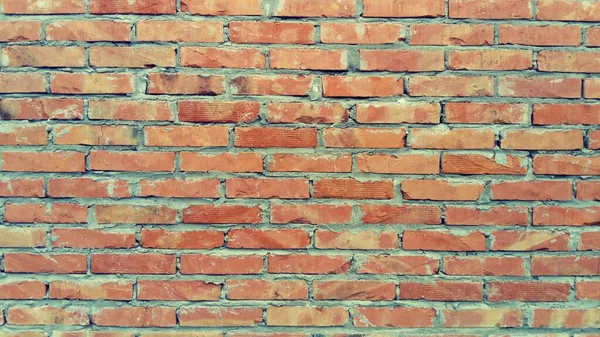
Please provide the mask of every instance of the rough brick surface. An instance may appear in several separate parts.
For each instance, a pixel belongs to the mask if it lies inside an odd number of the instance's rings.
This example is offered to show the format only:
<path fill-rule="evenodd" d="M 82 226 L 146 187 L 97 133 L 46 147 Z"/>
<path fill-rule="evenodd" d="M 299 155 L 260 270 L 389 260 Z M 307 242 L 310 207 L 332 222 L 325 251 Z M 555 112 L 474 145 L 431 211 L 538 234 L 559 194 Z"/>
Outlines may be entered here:
<path fill-rule="evenodd" d="M 600 337 L 600 68 L 600 0 L 0 0 L 0 337 Z"/>

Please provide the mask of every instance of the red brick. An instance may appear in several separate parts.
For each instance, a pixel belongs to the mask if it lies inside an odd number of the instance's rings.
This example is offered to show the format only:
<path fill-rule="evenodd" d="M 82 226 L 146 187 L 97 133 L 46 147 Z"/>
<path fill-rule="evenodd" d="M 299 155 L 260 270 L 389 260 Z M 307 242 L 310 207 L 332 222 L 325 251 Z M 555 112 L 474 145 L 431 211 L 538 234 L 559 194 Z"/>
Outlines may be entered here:
<path fill-rule="evenodd" d="M 81 0 L 54 0 L 50 1 L 40 0 L 24 0 L 20 1 L 2 1 L 2 13 L 9 14 L 81 14 L 85 12 L 85 3 Z"/>
<path fill-rule="evenodd" d="M 224 76 L 215 76 L 175 73 L 152 73 L 148 75 L 148 85 L 147 94 L 154 94 L 189 95 L 198 95 L 213 96 L 221 94 L 225 92 L 224 81 Z"/>
<path fill-rule="evenodd" d="M 391 300 L 395 299 L 396 293 L 396 284 L 393 282 L 353 280 L 348 280 L 344 281 L 317 281 L 313 283 L 314 295 L 315 300 L 366 300 L 370 301 L 387 300 Z"/>
<path fill-rule="evenodd" d="M 533 224 L 543 226 L 583 226 L 596 225 L 600 219 L 600 207 L 593 207 L 583 208 L 571 207 L 549 206 L 535 206 L 533 209 Z"/>
<path fill-rule="evenodd" d="M 134 101 L 116 100 L 94 99 L 89 101 L 88 118 L 95 120 L 119 120 L 142 121 L 168 121 L 172 120 L 172 114 L 166 101 Z"/>
<path fill-rule="evenodd" d="M 356 10 L 356 5 L 354 0 L 333 0 L 326 2 L 315 0 L 281 0 L 275 9 L 274 15 L 281 17 L 354 17 Z"/>
<path fill-rule="evenodd" d="M 533 312 L 533 319 L 531 326 L 535 328 L 596 328 L 600 327 L 597 321 L 597 318 L 600 313 L 600 310 L 596 308 L 586 309 L 562 309 L 554 308 L 552 309 L 535 309 Z"/>
<path fill-rule="evenodd" d="M 203 179 L 199 180 L 193 179 L 176 179 L 154 180 L 145 180 L 139 181 L 140 187 L 139 196 L 145 197 L 150 196 L 180 198 L 219 198 L 219 193 L 220 181 L 217 179 Z"/>
<path fill-rule="evenodd" d="M 316 155 L 274 154 L 271 158 L 268 169 L 273 172 L 327 172 L 334 173 L 351 172 L 352 160 L 350 155 L 333 156 L 331 155 Z"/>
<path fill-rule="evenodd" d="M 372 128 L 329 128 L 324 130 L 323 137 L 326 147 L 335 148 L 403 148 L 406 144 L 406 129 Z"/>
<path fill-rule="evenodd" d="M 196 206 L 190 206 L 183 211 L 183 223 L 236 224 L 236 223 L 243 224 L 258 223 L 262 222 L 262 210 L 257 206 L 227 205 L 221 205 L 217 206 L 209 205 L 198 205 Z"/>
<path fill-rule="evenodd" d="M 52 281 L 50 284 L 50 290 L 49 295 L 51 299 L 74 300 L 132 300 L 134 291 L 132 282 L 125 281 Z"/>
<path fill-rule="evenodd" d="M 533 162 L 534 173 L 539 174 L 578 175 L 600 175 L 600 157 L 590 157 L 566 155 L 536 155 Z"/>
<path fill-rule="evenodd" d="M 307 179 L 268 179 L 246 178 L 230 178 L 226 180 L 226 196 L 229 198 L 254 198 L 267 199 L 271 198 L 286 199 L 306 199 L 310 197 L 309 184 Z"/>
<path fill-rule="evenodd" d="M 42 74 L 30 73 L 8 73 L 4 72 L 0 74 L 0 93 L 46 93 L 46 81 Z"/>
<path fill-rule="evenodd" d="M 404 199 L 409 200 L 442 200 L 465 201 L 475 201 L 479 199 L 485 187 L 483 183 L 471 183 L 449 180 L 404 180 L 401 184 L 401 191 Z"/>
<path fill-rule="evenodd" d="M 176 14 L 176 3 L 170 0 L 132 0 L 134 1 L 126 0 L 89 0 L 89 12 L 92 14 L 145 14 L 149 15 L 168 14 Z"/>
<path fill-rule="evenodd" d="M 344 70 L 348 69 L 348 56 L 346 50 L 303 49 L 290 48 L 284 49 L 271 49 L 269 53 L 270 57 L 270 68 L 275 69 L 330 70 Z"/>
<path fill-rule="evenodd" d="M 134 92 L 133 76 L 131 74 L 119 73 L 91 73 L 87 74 L 77 73 L 60 73 L 52 76 L 50 87 L 52 93 L 59 94 L 130 94 Z"/>
<path fill-rule="evenodd" d="M 6 273 L 20 273 L 55 274 L 85 274 L 87 270 L 87 262 L 86 255 L 78 254 L 41 254 L 19 253 L 4 253 L 4 269 Z"/>
<path fill-rule="evenodd" d="M 264 22 L 242 21 L 231 21 L 229 24 L 230 34 L 229 38 L 232 43 L 258 43 L 281 44 L 314 44 L 314 30 L 315 32 L 314 24 L 299 22 Z"/>
<path fill-rule="evenodd" d="M 53 143 L 59 145 L 137 145 L 138 141 L 138 133 L 137 129 L 126 126 L 117 126 L 103 125 L 99 126 L 93 125 L 55 125 L 52 132 Z"/>
<path fill-rule="evenodd" d="M 121 180 L 96 180 L 88 178 L 57 178 L 48 180 L 48 196 L 57 197 L 101 198 L 108 198 L 129 197 L 128 185 L 127 181 Z M 17 194 L 19 189 L 25 188 L 27 186 L 15 186 L 10 189 L 16 189 Z M 28 188 L 34 188 L 32 186 Z"/>
<path fill-rule="evenodd" d="M 342 307 L 271 307 L 267 308 L 266 317 L 267 326 L 324 326 L 328 327 L 333 326 L 343 326 L 349 320 L 349 313 L 347 309 Z"/>
<path fill-rule="evenodd" d="M 177 210 L 163 206 L 144 206 L 120 204 L 115 204 L 111 205 L 94 205 L 95 216 L 98 223 L 120 223 L 143 224 L 173 224 L 176 222 Z"/>
<path fill-rule="evenodd" d="M 180 152 L 181 162 L 181 171 L 202 172 L 210 172 L 214 171 L 223 172 L 263 172 L 263 158 L 261 154 L 257 153 L 242 152 L 234 153 L 224 153 L 212 155 L 210 154 L 202 154 L 194 152 Z"/>
<path fill-rule="evenodd" d="M 171 152 L 111 152 L 99 150 L 90 152 L 90 168 L 95 171 L 127 171 L 138 172 L 142 171 L 151 172 L 170 172 L 174 171 L 175 154 Z"/>
<path fill-rule="evenodd" d="M 499 79 L 499 94 L 506 97 L 551 98 L 581 98 L 581 93 L 582 83 L 581 79 L 574 78 L 538 77 L 503 77 Z"/>
<path fill-rule="evenodd" d="M 259 280 L 254 280 L 226 280 L 227 294 L 227 298 L 231 300 L 304 300 L 308 299 L 308 286 L 305 280 L 277 280 L 273 281 Z"/>
<path fill-rule="evenodd" d="M 0 227 L 0 233 L 2 236 L 0 239 L 0 247 L 17 248 L 26 247 L 24 248 L 42 247 L 46 246 L 46 230 L 39 228 L 26 228 L 4 227 Z"/>
<path fill-rule="evenodd" d="M 175 308 L 161 307 L 118 307 L 112 308 L 99 308 L 94 311 L 92 315 L 92 320 L 96 326 L 126 327 L 171 327 L 176 325 L 176 313 Z"/>
<path fill-rule="evenodd" d="M 553 51 L 544 50 L 538 53 L 538 67 L 539 71 L 556 72 L 594 73 L 600 73 L 600 63 L 598 60 L 600 53 L 592 52 L 575 52 Z"/>
<path fill-rule="evenodd" d="M 131 254 L 93 254 L 91 258 L 91 271 L 95 274 L 174 274 L 176 269 L 175 255 L 167 255 L 147 253 L 133 253 Z"/>
<path fill-rule="evenodd" d="M 362 274 L 384 274 L 407 275 L 432 275 L 438 273 L 440 265 L 438 259 L 425 256 L 403 256 L 381 255 L 374 256 L 366 256 L 358 265 L 357 273 Z"/>
<path fill-rule="evenodd" d="M 570 250 L 569 238 L 569 234 L 559 232 L 555 233 L 551 232 L 531 231 L 496 231 L 491 234 L 492 243 L 491 250 L 496 251 L 535 251 L 539 250 L 550 251 L 565 251 Z"/>
<path fill-rule="evenodd" d="M 440 71 L 445 69 L 444 60 L 444 50 L 360 50 L 360 70 L 367 71 L 382 71 L 405 72 L 415 72 Z"/>
<path fill-rule="evenodd" d="M 138 68 L 161 67 L 174 67 L 176 64 L 176 50 L 171 47 L 92 47 L 89 49 L 90 55 L 90 65 L 97 67 L 115 67 Z"/>
<path fill-rule="evenodd" d="M 529 112 L 527 104 L 513 104 L 491 103 L 475 103 L 449 102 L 445 104 L 445 120 L 447 123 L 474 124 L 521 124 L 527 121 Z"/>
<path fill-rule="evenodd" d="M 265 68 L 266 56 L 257 49 L 244 49 L 238 48 L 234 49 L 195 47 L 182 47 L 180 52 L 181 54 L 181 65 L 187 67 L 210 68 Z"/>
<path fill-rule="evenodd" d="M 170 147 L 220 147 L 227 146 L 229 142 L 229 128 L 225 126 L 148 126 L 144 128 L 145 146 Z"/>
<path fill-rule="evenodd" d="M 263 312 L 261 308 L 250 308 L 210 307 L 190 307 L 186 308 L 181 308 L 179 312 L 179 322 L 181 326 L 216 326 L 223 327 L 246 326 L 253 326 L 261 322 Z"/>
<path fill-rule="evenodd" d="M 0 145 L 14 145 L 18 146 L 39 145 L 47 145 L 48 141 L 48 134 L 45 126 L 35 126 L 37 125 L 27 126 L 5 124 L 0 129 Z"/>
<path fill-rule="evenodd" d="M 156 229 L 144 228 L 141 232 L 141 238 L 140 243 L 142 247 L 164 249 L 209 249 L 221 247 L 224 242 L 224 232 L 204 230 L 186 231 L 170 231 L 162 229 Z"/>
<path fill-rule="evenodd" d="M 71 326 L 86 326 L 90 324 L 90 320 L 88 316 L 88 308 L 77 306 L 64 306 L 60 307 L 56 306 L 43 305 L 35 307 L 25 306 L 14 306 L 7 310 L 7 322 L 8 324 L 20 326 L 21 325 L 48 325 Z"/>
<path fill-rule="evenodd" d="M 445 0 L 425 0 L 417 3 L 406 0 L 363 0 L 364 7 L 363 16 L 368 17 L 437 17 L 445 15 Z"/>
<path fill-rule="evenodd" d="M 454 70 L 523 70 L 532 69 L 533 63 L 533 52 L 525 50 L 501 49 L 486 49 L 482 50 L 471 50 L 449 51 L 449 69 Z"/>
<path fill-rule="evenodd" d="M 595 47 L 600 46 L 600 27 L 590 27 L 586 29 L 587 39 L 587 46 L 593 46 Z"/>
<path fill-rule="evenodd" d="M 290 254 L 286 255 L 268 255 L 268 272 L 275 274 L 307 274 L 311 275 L 318 274 L 345 274 L 350 270 L 351 261 L 349 257 L 340 256 L 318 255 L 294 254 Z"/>
<path fill-rule="evenodd" d="M 368 327 L 395 328 L 422 328 L 433 327 L 433 321 L 435 317 L 435 310 L 431 308 L 389 307 L 357 307 L 354 312 L 354 326 L 366 328 Z"/>
<path fill-rule="evenodd" d="M 272 76 L 239 76 L 232 79 L 231 84 L 233 91 L 235 95 L 279 96 L 307 96 L 313 81 L 313 77 L 304 75 L 274 75 Z"/>
<path fill-rule="evenodd" d="M 199 43 L 218 42 L 223 42 L 223 23 L 216 21 L 190 21 L 168 20 L 143 20 L 136 23 L 137 41 L 156 41 L 179 42 L 195 42 Z M 202 34 L 197 34 L 197 32 L 202 32 Z"/>
<path fill-rule="evenodd" d="M 453 234 L 449 232 L 435 231 L 420 231 L 404 230 L 402 237 L 402 245 L 403 249 L 408 250 L 446 251 L 486 251 L 486 239 L 484 234 L 480 232 L 472 232 L 463 235 L 457 234 Z"/>
<path fill-rule="evenodd" d="M 481 282 L 449 281 L 436 281 L 434 282 L 421 283 L 413 282 L 400 282 L 400 299 L 411 300 L 448 301 L 483 301 L 483 286 Z"/>
<path fill-rule="evenodd" d="M 41 68 L 52 67 L 71 67 L 75 68 L 84 67 L 86 60 L 85 49 L 80 47 L 59 47 L 37 46 L 9 46 L 2 49 L 2 65 L 9 67 L 37 67 Z"/>
<path fill-rule="evenodd" d="M 131 231 L 124 232 L 118 231 L 107 231 L 82 228 L 54 228 L 52 231 L 53 241 L 52 245 L 55 247 L 82 248 L 133 248 L 136 244 L 135 234 Z"/>
<path fill-rule="evenodd" d="M 520 327 L 523 325 L 523 315 L 521 310 L 516 309 L 494 308 L 479 308 L 477 309 L 443 310 L 442 314 L 444 322 L 442 327 L 453 328 L 490 328 L 497 327 L 501 328 Z"/>
<path fill-rule="evenodd" d="M 484 174 L 495 175 L 525 175 L 527 172 L 528 161 L 525 157 L 510 155 L 506 155 L 502 153 L 474 154 L 464 154 L 444 153 L 442 160 L 442 171 L 446 173 L 470 175 Z"/>
<path fill-rule="evenodd" d="M 409 96 L 454 96 L 458 97 L 479 96 L 493 96 L 493 89 L 494 85 L 492 77 L 484 76 L 438 76 L 434 77 L 418 76 L 414 76 L 409 79 Z"/>
<path fill-rule="evenodd" d="M 576 284 L 576 298 L 580 300 L 590 299 L 593 300 L 600 300 L 600 282 L 594 281 L 578 281 Z"/>
<path fill-rule="evenodd" d="M 312 128 L 295 128 L 273 127 L 236 127 L 234 132 L 235 136 L 235 147 L 260 148 L 280 147 L 283 148 L 309 148 L 317 146 L 317 130 Z"/>
<path fill-rule="evenodd" d="M 231 102 L 209 101 L 178 101 L 178 112 L 179 120 L 185 122 L 195 122 L 234 123 L 248 123 L 257 119 L 260 112 L 260 105 L 258 102 L 244 101 Z"/>
<path fill-rule="evenodd" d="M 600 182 L 592 181 L 582 181 L 577 183 L 577 199 L 582 200 L 600 200 Z"/>
<path fill-rule="evenodd" d="M 8 21 L 3 21 L 0 25 L 0 31 L 2 31 L 2 35 L 0 37 L 0 42 L 9 42 L 32 41 L 37 41 L 41 39 L 41 22 L 37 21 L 16 21 L 10 20 Z"/>
<path fill-rule="evenodd" d="M 47 98 L 37 99 L 15 98 L 17 99 L 4 99 L 0 101 L 0 110 L 4 116 L 3 119 L 10 119 L 21 120 L 25 119 L 34 120 L 57 119 L 83 119 L 83 100 L 79 99 Z"/>
<path fill-rule="evenodd" d="M 474 129 L 468 128 L 457 129 L 435 128 L 430 128 L 426 129 L 412 129 L 411 142 L 410 147 L 420 149 L 493 149 L 495 146 L 495 134 L 493 130 L 485 129 Z"/>
<path fill-rule="evenodd" d="M 387 76 L 323 76 L 323 95 L 326 97 L 383 97 L 402 95 L 404 91 L 404 82 L 402 78 Z"/>
<path fill-rule="evenodd" d="M 571 285 L 567 283 L 539 282 L 527 282 L 520 281 L 516 282 L 490 282 L 488 285 L 488 300 L 493 302 L 502 301 L 540 302 L 564 302 L 568 301 L 571 290 Z"/>
<path fill-rule="evenodd" d="M 310 244 L 310 236 L 308 232 L 298 229 L 261 230 L 249 229 L 233 229 L 228 232 L 228 238 L 227 247 L 237 249 L 298 249 L 307 248 Z"/>
<path fill-rule="evenodd" d="M 0 196 L 7 197 L 45 197 L 44 186 L 44 181 L 41 179 L 16 178 L 14 179 L 4 179 L 0 180 Z"/>
<path fill-rule="evenodd" d="M 138 288 L 137 299 L 143 301 L 159 300 L 162 301 L 195 301 L 218 300 L 220 296 L 221 288 L 221 284 L 209 283 L 202 281 L 172 280 L 138 280 Z"/>
<path fill-rule="evenodd" d="M 593 251 L 598 250 L 600 251 L 600 232 L 584 232 L 579 235 L 581 236 L 579 245 L 577 249 L 580 250 L 589 250 Z"/>
<path fill-rule="evenodd" d="M 532 18 L 533 14 L 532 12 L 533 6 L 530 0 L 449 0 L 449 17 L 454 18 L 496 19 L 523 19 Z"/>
<path fill-rule="evenodd" d="M 563 201 L 572 199 L 572 184 L 568 181 L 506 181 L 502 182 L 496 182 L 491 184 L 492 200 L 521 200 L 525 201 L 532 200 L 539 200 L 543 201 L 554 200 Z"/>
<path fill-rule="evenodd" d="M 321 34 L 321 42 L 325 43 L 340 44 L 392 44 L 405 39 L 404 32 L 404 26 L 399 24 L 387 23 L 351 23 L 323 22 L 320 24 Z"/>
<path fill-rule="evenodd" d="M 533 123 L 539 125 L 564 125 L 562 124 L 576 125 L 581 124 L 592 125 L 600 123 L 600 105 L 584 104 L 533 104 Z"/>
<path fill-rule="evenodd" d="M 392 103 L 362 104 L 357 104 L 356 121 L 360 123 L 389 123 L 393 124 L 410 123 L 436 124 L 440 122 L 441 108 L 439 104 L 433 103 L 410 102 Z"/>
<path fill-rule="evenodd" d="M 132 25 L 127 22 L 102 20 L 94 21 L 84 21 L 70 20 L 68 21 L 55 21 L 48 24 L 46 28 L 46 35 L 48 40 L 82 41 L 95 42 L 107 41 L 116 42 L 128 42 L 131 38 Z"/>
<path fill-rule="evenodd" d="M 582 42 L 581 28 L 576 26 L 569 26 L 547 25 L 540 26 L 524 25 L 500 25 L 499 32 L 499 38 L 500 44 L 530 45 L 535 46 L 579 46 Z"/>
<path fill-rule="evenodd" d="M 39 281 L 33 280 L 27 280 L 23 281 L 4 281 L 0 283 L 0 299 L 5 300 L 16 300 L 41 299 L 45 298 L 47 288 L 46 284 Z"/>
<path fill-rule="evenodd" d="M 439 173 L 439 165 L 440 159 L 438 154 L 413 152 L 406 154 L 360 154 L 356 155 L 356 161 L 358 170 L 362 172 L 375 173 L 400 174 L 435 174 Z"/>
<path fill-rule="evenodd" d="M 256 255 L 227 255 L 223 256 L 203 255 L 196 255 L 184 254 L 181 257 L 180 268 L 181 274 L 194 274 L 217 275 L 236 275 L 258 274 L 262 272 L 263 268 L 263 257 Z M 223 268 L 226 264 L 227 268 Z"/>
<path fill-rule="evenodd" d="M 42 203 L 32 203 L 28 204 L 20 203 L 6 203 L 5 207 L 4 218 L 5 222 L 26 223 L 87 223 L 88 207 L 79 204 L 57 203 L 48 204 Z"/>
<path fill-rule="evenodd" d="M 494 38 L 494 31 L 493 26 L 480 24 L 479 25 L 455 24 L 413 24 L 410 28 L 410 34 L 411 36 L 410 45 L 457 45 L 461 46 L 478 45 L 489 45 L 493 44 Z"/>
<path fill-rule="evenodd" d="M 538 255 L 531 258 L 531 274 L 535 276 L 595 276 L 600 275 L 600 271 L 597 267 L 600 262 L 600 257 L 596 256 L 542 256 Z"/>
<path fill-rule="evenodd" d="M 520 257 L 472 257 L 446 256 L 444 259 L 444 274 L 449 275 L 461 275 L 484 276 L 525 276 L 526 272 L 524 267 L 525 259 Z"/>
<path fill-rule="evenodd" d="M 219 0 L 218 2 L 201 0 L 183 0 L 181 3 L 181 11 L 193 14 L 215 16 L 240 15 L 262 15 L 261 4 L 261 0 L 250 0 L 242 2 L 235 0 Z"/>
<path fill-rule="evenodd" d="M 511 207 L 499 206 L 488 208 L 466 207 L 446 206 L 446 224 L 453 225 L 459 225 L 478 226 L 482 225 L 499 226 L 519 226 L 528 224 L 528 209 L 525 207 Z"/>
<path fill-rule="evenodd" d="M 584 2 L 576 0 L 540 0 L 538 3 L 537 19 L 540 20 L 576 21 L 598 21 L 599 18 L 600 4 L 596 2 Z"/>
<path fill-rule="evenodd" d="M 345 224 L 351 222 L 352 207 L 348 205 L 333 205 L 311 204 L 285 204 L 283 205 L 271 204 L 271 215 L 270 213 L 271 222 L 277 224 L 289 223 L 322 224 Z"/>
<path fill-rule="evenodd" d="M 361 222 L 362 221 L 366 223 L 387 224 L 428 224 L 432 225 L 441 223 L 441 210 L 438 206 L 422 205 L 394 205 L 364 204 L 360 206 L 362 214 Z"/>
<path fill-rule="evenodd" d="M 348 110 L 343 105 L 335 103 L 331 104 L 290 103 L 269 103 L 267 106 L 267 117 L 270 123 L 294 123 L 317 124 L 331 124 L 344 122 L 348 122 Z"/>
<path fill-rule="evenodd" d="M 397 249 L 398 245 L 398 236 L 396 232 L 387 231 L 383 232 L 359 231 L 354 232 L 346 231 L 339 232 L 323 230 L 317 230 L 315 233 L 315 247 L 321 249 L 333 249 L 354 250 L 359 249 L 363 250 L 370 249 Z"/>
<path fill-rule="evenodd" d="M 328 198 L 351 199 L 392 199 L 395 194 L 392 181 L 388 180 L 374 181 L 361 181 L 353 179 L 322 179 L 314 181 L 312 197 L 315 198 Z"/>

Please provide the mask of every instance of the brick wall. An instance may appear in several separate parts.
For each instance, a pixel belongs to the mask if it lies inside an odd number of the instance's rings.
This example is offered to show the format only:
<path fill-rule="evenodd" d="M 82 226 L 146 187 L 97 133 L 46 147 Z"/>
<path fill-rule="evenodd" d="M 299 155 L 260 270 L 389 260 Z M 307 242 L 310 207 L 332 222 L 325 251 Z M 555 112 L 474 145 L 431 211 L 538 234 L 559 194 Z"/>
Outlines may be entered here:
<path fill-rule="evenodd" d="M 218 337 L 468 336 L 591 337 L 600 325 L 600 128 L 600 16 L 600 0 L 0 0 L 0 221 L 0 337 Z"/>

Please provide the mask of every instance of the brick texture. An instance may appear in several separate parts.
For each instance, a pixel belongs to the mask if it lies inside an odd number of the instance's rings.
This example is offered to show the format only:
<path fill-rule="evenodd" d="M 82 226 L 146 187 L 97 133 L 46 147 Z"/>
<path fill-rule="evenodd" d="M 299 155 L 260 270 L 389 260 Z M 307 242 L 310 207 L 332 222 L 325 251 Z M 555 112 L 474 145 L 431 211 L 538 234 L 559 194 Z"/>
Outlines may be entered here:
<path fill-rule="evenodd" d="M 600 0 L 0 0 L 0 337 L 505 337 L 599 337 L 600 319 Z"/>

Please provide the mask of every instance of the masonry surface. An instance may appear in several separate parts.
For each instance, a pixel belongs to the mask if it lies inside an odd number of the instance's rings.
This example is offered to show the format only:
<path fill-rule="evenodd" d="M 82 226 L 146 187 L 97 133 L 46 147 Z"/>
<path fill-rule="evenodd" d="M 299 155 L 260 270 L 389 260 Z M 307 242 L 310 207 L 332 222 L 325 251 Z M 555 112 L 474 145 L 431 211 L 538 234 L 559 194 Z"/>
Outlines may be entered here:
<path fill-rule="evenodd" d="M 440 336 L 599 337 L 600 319 L 600 76 L 600 0 L 0 0 L 0 337 L 280 337 Z"/>

